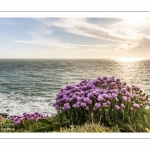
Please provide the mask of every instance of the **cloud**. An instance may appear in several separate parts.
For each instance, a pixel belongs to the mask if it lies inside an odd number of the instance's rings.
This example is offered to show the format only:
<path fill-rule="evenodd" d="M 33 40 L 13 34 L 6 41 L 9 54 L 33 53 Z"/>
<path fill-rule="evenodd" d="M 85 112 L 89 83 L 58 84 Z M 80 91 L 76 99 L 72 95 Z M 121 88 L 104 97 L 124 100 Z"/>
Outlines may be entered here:
<path fill-rule="evenodd" d="M 150 38 L 148 38 L 144 36 L 143 37 L 143 38 L 139 40 L 139 41 L 138 45 L 133 48 L 129 49 L 130 54 L 136 57 L 142 57 L 149 58 L 150 54 Z"/>
<path fill-rule="evenodd" d="M 30 31 L 27 31 L 27 34 L 31 36 L 32 38 L 37 39 L 46 38 L 46 36 L 50 36 L 53 32 L 53 30 L 48 27 L 47 27 L 44 25 L 37 25 L 37 26 L 33 28 L 35 29 L 31 29 Z"/>
<path fill-rule="evenodd" d="M 70 49 L 68 50 L 73 49 L 78 49 L 82 50 L 87 49 L 85 50 L 92 49 L 100 49 L 98 50 L 102 49 L 107 48 L 107 45 L 90 45 L 86 44 L 88 45 L 83 45 L 68 43 L 62 43 L 62 42 L 55 39 L 42 39 L 38 40 L 32 40 L 28 41 L 24 40 L 13 40 L 13 42 L 16 42 L 26 44 L 30 44 L 44 46 L 55 46 L 55 49 L 61 49 L 59 48 L 64 49 Z"/>
<path fill-rule="evenodd" d="M 91 57 L 96 58 L 104 58 L 109 57 L 107 58 L 124 57 L 150 57 L 150 33 L 149 29 L 150 23 L 150 18 L 138 18 L 134 20 L 131 18 L 125 18 L 111 19 L 106 23 L 101 24 L 102 20 L 98 23 L 96 22 L 98 19 L 94 21 L 83 18 L 76 18 L 46 19 L 35 19 L 41 22 L 40 26 L 39 23 L 37 27 L 27 32 L 33 38 L 30 40 L 13 40 L 14 42 L 18 42 L 20 43 L 36 45 L 40 46 L 45 48 L 38 50 L 45 52 L 47 58 L 50 55 L 56 57 L 70 57 L 87 58 Z M 73 41 L 69 43 L 67 41 L 66 43 L 62 40 L 58 40 L 57 37 L 62 32 L 66 32 L 74 34 L 79 36 L 100 39 L 105 39 L 105 44 L 97 44 L 99 45 L 85 43 L 81 44 L 74 44 L 75 42 Z M 60 31 L 53 37 L 54 30 Z M 108 42 L 113 41 L 115 42 Z M 40 51 L 39 54 L 40 57 Z"/>
<path fill-rule="evenodd" d="M 101 27 L 106 28 L 110 25 L 121 21 L 123 20 L 120 18 L 113 18 L 115 17 L 110 18 L 100 17 L 102 18 L 97 18 L 93 17 L 95 18 L 86 18 L 86 21 L 90 23 L 96 24 Z"/>
<path fill-rule="evenodd" d="M 96 23 L 88 22 L 88 19 L 84 18 L 65 18 L 53 20 L 49 21 L 48 19 L 40 20 L 42 23 L 50 27 L 54 26 L 63 30 L 63 31 L 78 35 L 86 36 L 87 37 L 91 37 L 95 38 L 108 40 L 115 41 L 122 43 L 129 43 L 133 42 L 134 44 L 145 35 L 146 36 L 149 38 L 150 38 L 150 33 L 149 28 L 150 24 L 150 20 L 149 18 L 131 17 L 130 16 L 126 18 L 111 18 L 111 20 L 106 18 L 105 17 L 106 20 L 110 20 L 106 27 L 104 24 L 103 27 L 100 23 Z M 104 18 L 99 18 L 99 20 L 103 19 L 104 20 Z"/>
<path fill-rule="evenodd" d="M 134 43 L 130 44 L 131 43 L 124 44 L 120 44 L 115 48 L 113 49 L 111 53 L 112 53 L 112 56 L 123 57 L 129 57 L 144 58 L 149 58 L 150 54 L 150 38 L 148 38 L 144 36 L 142 38 L 138 40 L 133 44 Z"/>
<path fill-rule="evenodd" d="M 49 38 L 50 39 L 40 38 L 40 39 L 30 40 L 13 40 L 11 41 L 25 44 L 30 44 L 44 46 L 58 46 L 63 43 L 59 43 L 61 42 L 55 39 Z"/>
<path fill-rule="evenodd" d="M 95 38 L 100 39 L 104 39 L 112 41 L 122 41 L 126 40 L 126 38 L 120 35 L 119 37 L 117 34 L 112 33 L 106 28 L 100 26 L 96 24 L 89 22 L 88 22 L 86 18 L 63 18 L 58 20 L 54 20 L 50 22 L 50 20 L 42 19 L 44 20 L 40 19 L 39 21 L 50 27 L 54 26 L 63 30 L 63 31 L 71 33 L 76 35 L 80 35 L 82 36 Z"/>
<path fill-rule="evenodd" d="M 141 18 L 137 16 L 138 17 L 134 16 L 136 17 L 130 17 L 130 16 L 126 18 L 122 18 L 122 21 L 118 22 L 115 23 L 110 25 L 109 27 L 108 25 L 108 31 L 118 34 L 118 36 L 123 36 L 127 38 L 125 39 L 129 39 L 133 41 L 141 39 L 144 36 L 142 35 L 149 36 L 150 36 L 149 28 L 150 24 L 150 19 L 148 18 L 143 18 L 143 17 Z"/>

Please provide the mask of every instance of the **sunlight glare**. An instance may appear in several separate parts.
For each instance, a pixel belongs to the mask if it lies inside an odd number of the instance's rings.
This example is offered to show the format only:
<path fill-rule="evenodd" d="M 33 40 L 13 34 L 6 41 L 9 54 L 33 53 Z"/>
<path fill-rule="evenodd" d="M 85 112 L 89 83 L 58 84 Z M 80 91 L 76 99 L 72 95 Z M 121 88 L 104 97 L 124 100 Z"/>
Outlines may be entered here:
<path fill-rule="evenodd" d="M 139 58 L 117 58 L 116 60 L 124 62 L 132 62 L 137 61 L 142 59 Z"/>
<path fill-rule="evenodd" d="M 132 25 L 142 24 L 143 22 L 144 20 L 145 22 L 145 18 L 143 18 L 136 16 L 132 17 L 134 16 L 129 17 L 129 16 L 126 18 L 124 18 L 125 22 Z"/>

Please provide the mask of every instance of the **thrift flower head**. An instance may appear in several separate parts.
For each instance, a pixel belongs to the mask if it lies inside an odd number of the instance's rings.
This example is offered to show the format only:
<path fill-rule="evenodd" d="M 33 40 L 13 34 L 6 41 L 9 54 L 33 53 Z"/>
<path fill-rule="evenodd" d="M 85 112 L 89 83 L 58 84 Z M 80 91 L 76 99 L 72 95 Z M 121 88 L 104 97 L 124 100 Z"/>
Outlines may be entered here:
<path fill-rule="evenodd" d="M 136 98 L 139 96 L 136 94 L 134 94 L 133 97 Z"/>
<path fill-rule="evenodd" d="M 125 93 L 126 92 L 126 88 L 122 88 L 121 91 L 121 93 Z"/>
<path fill-rule="evenodd" d="M 88 98 L 84 98 L 84 102 L 87 102 L 91 99 Z"/>
<path fill-rule="evenodd" d="M 116 82 L 120 82 L 120 79 L 118 78 L 117 77 Z"/>
<path fill-rule="evenodd" d="M 113 97 L 111 98 L 116 98 L 118 96 L 114 93 L 113 92 L 111 96 Z"/>
<path fill-rule="evenodd" d="M 119 90 L 115 89 L 112 91 L 117 95 L 118 95 L 118 91 Z"/>
<path fill-rule="evenodd" d="M 127 97 L 125 96 L 124 95 L 122 99 L 125 101 L 127 101 Z"/>
<path fill-rule="evenodd" d="M 99 95 L 97 99 L 99 101 L 103 101 L 104 99 L 102 95 Z"/>
<path fill-rule="evenodd" d="M 123 104 L 121 104 L 121 108 L 124 109 L 125 107 L 125 105 Z"/>
<path fill-rule="evenodd" d="M 133 104 L 134 107 L 138 109 L 139 107 L 140 109 L 140 105 L 136 104 Z"/>
<path fill-rule="evenodd" d="M 84 109 L 89 110 L 89 107 L 88 106 Z"/>
<path fill-rule="evenodd" d="M 109 101 L 107 101 L 106 104 L 109 105 L 112 103 Z"/>
<path fill-rule="evenodd" d="M 107 103 L 103 103 L 103 107 L 107 107 Z"/>
<path fill-rule="evenodd" d="M 15 125 L 16 126 L 17 126 L 23 122 L 24 120 L 37 121 L 40 119 L 44 118 L 48 118 L 48 115 L 47 117 L 42 114 L 41 114 L 37 112 L 33 113 L 30 114 L 28 113 L 23 113 L 23 115 L 21 116 L 13 117 L 12 119 Z"/>
<path fill-rule="evenodd" d="M 133 109 L 133 107 L 130 107 L 131 112 Z"/>
<path fill-rule="evenodd" d="M 115 107 L 118 111 L 120 108 L 120 106 L 116 105 L 115 106 Z"/>
<path fill-rule="evenodd" d="M 86 103 L 81 103 L 82 108 L 83 107 L 87 107 Z"/>
<path fill-rule="evenodd" d="M 98 108 L 102 107 L 101 106 L 101 104 L 99 103 L 95 103 L 95 107 Z"/>
<path fill-rule="evenodd" d="M 103 99 L 104 98 L 108 98 L 108 94 L 102 94 Z"/>

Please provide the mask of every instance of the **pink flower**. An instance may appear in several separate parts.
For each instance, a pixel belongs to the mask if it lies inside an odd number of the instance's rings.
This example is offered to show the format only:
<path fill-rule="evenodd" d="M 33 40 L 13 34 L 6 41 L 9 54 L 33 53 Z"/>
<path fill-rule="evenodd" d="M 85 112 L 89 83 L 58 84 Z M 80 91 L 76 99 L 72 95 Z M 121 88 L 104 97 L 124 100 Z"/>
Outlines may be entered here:
<path fill-rule="evenodd" d="M 109 105 L 112 103 L 109 101 L 107 101 L 106 104 Z"/>
<path fill-rule="evenodd" d="M 150 101 L 146 103 L 149 105 L 150 107 Z"/>
<path fill-rule="evenodd" d="M 103 107 L 107 107 L 107 104 L 105 103 L 103 103 Z"/>
<path fill-rule="evenodd" d="M 125 101 L 127 101 L 127 97 L 125 96 L 124 95 L 122 99 Z"/>
<path fill-rule="evenodd" d="M 125 93 L 126 92 L 126 88 L 122 88 L 120 92 L 123 93 Z"/>
<path fill-rule="evenodd" d="M 102 94 L 103 99 L 104 98 L 108 98 L 108 94 Z"/>
<path fill-rule="evenodd" d="M 103 95 L 99 95 L 97 99 L 99 101 L 103 101 L 105 99 L 101 96 Z"/>
<path fill-rule="evenodd" d="M 140 109 L 140 105 L 136 104 L 133 104 L 134 107 L 138 109 L 139 107 Z"/>
<path fill-rule="evenodd" d="M 95 103 L 95 107 L 98 108 L 102 107 L 101 106 L 101 104 L 99 103 Z"/>
<path fill-rule="evenodd" d="M 120 106 L 116 105 L 115 106 L 115 107 L 118 111 L 120 108 Z"/>
<path fill-rule="evenodd" d="M 125 107 L 125 105 L 123 104 L 121 104 L 121 108 L 124 109 Z"/>
<path fill-rule="evenodd" d="M 88 110 L 90 108 L 88 106 L 84 109 Z"/>
<path fill-rule="evenodd" d="M 133 107 L 130 107 L 131 112 L 133 109 Z"/>
<path fill-rule="evenodd" d="M 114 93 L 112 93 L 112 98 L 116 98 L 118 96 Z"/>
<path fill-rule="evenodd" d="M 86 103 L 81 103 L 82 108 L 83 107 L 87 107 Z"/>

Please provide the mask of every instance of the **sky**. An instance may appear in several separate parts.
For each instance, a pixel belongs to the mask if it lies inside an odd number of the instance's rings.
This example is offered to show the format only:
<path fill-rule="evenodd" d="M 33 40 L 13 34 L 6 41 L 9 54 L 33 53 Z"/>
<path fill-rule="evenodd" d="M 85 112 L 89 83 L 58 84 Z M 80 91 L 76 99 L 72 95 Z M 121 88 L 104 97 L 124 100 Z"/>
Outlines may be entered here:
<path fill-rule="evenodd" d="M 150 59 L 150 18 L 136 16 L 138 17 L 110 18 L 112 17 L 90 18 L 38 18 L 0 18 L 0 58 L 60 58 L 133 58 Z"/>

